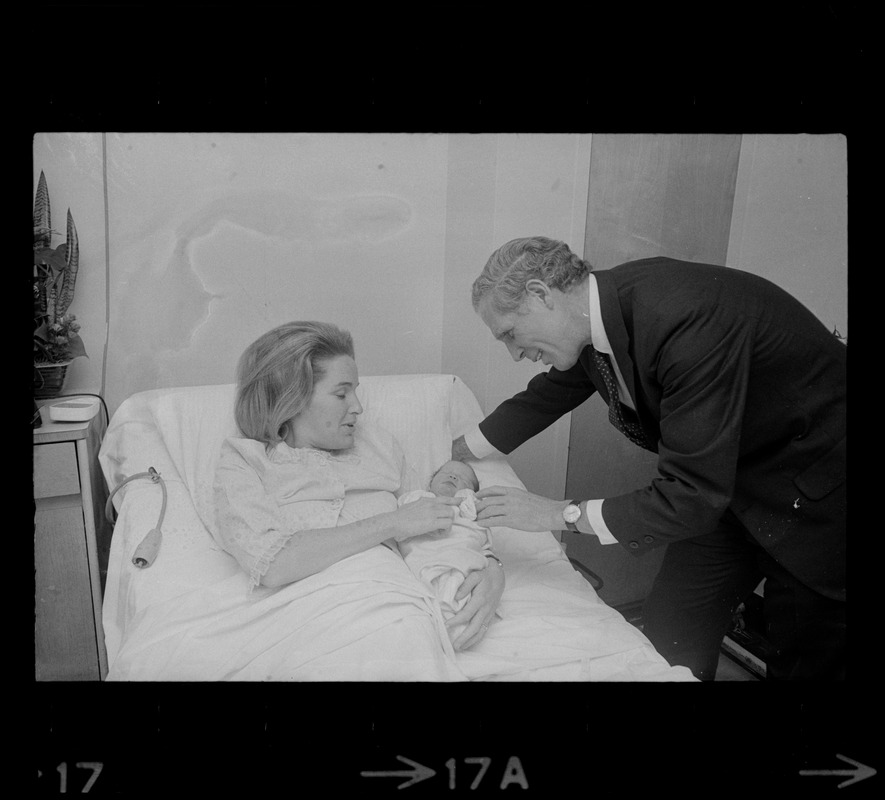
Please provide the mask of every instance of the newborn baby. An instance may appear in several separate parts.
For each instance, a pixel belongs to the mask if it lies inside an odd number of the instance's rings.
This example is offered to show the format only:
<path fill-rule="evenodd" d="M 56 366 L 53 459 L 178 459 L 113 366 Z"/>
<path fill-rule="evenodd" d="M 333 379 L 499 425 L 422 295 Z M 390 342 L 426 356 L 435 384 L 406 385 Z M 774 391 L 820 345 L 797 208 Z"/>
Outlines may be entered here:
<path fill-rule="evenodd" d="M 410 491 L 399 498 L 399 506 L 429 496 L 447 496 L 461 499 L 450 531 L 420 535 L 398 542 L 400 552 L 413 573 L 431 587 L 439 600 L 445 619 L 451 618 L 467 601 L 469 596 L 456 601 L 455 594 L 469 571 L 485 569 L 487 556 L 495 557 L 491 549 L 489 529 L 477 524 L 474 493 L 480 487 L 475 472 L 468 464 L 458 461 L 448 461 L 431 478 L 428 490 Z M 461 625 L 449 630 L 450 637 L 453 641 L 465 626 Z"/>

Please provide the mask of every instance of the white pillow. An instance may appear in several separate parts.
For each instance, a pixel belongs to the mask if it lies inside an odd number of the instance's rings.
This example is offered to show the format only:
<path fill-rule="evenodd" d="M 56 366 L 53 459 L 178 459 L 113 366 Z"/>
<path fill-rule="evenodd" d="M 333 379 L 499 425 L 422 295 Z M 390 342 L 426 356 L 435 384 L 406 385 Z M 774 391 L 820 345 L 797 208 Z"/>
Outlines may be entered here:
<path fill-rule="evenodd" d="M 235 384 L 169 389 L 158 396 L 152 406 L 156 426 L 178 472 L 188 489 L 198 514 L 206 527 L 211 529 L 214 519 L 213 483 L 222 443 L 226 438 L 240 435 L 234 417 Z"/>
<path fill-rule="evenodd" d="M 233 416 L 235 384 L 153 389 L 134 395 L 120 406 L 111 422 L 102 447 L 102 461 L 109 483 L 113 487 L 130 475 L 153 467 L 166 479 L 180 479 L 187 487 L 199 516 L 207 527 L 212 525 L 213 481 L 222 442 L 227 437 L 239 435 Z M 420 375 L 362 376 L 357 393 L 364 410 L 359 425 L 381 425 L 396 437 L 421 485 L 425 486 L 436 469 L 450 458 L 452 437 L 450 415 L 455 384 L 459 383 L 459 417 L 479 413 L 478 405 L 467 387 L 452 375 Z"/>
<path fill-rule="evenodd" d="M 359 425 L 379 425 L 394 435 L 402 447 L 409 465 L 414 471 L 420 486 L 426 487 L 433 473 L 451 457 L 451 439 L 450 413 L 455 378 L 451 375 L 418 374 L 418 375 L 371 376 L 361 377 L 357 394 L 363 406 L 363 414 Z"/>

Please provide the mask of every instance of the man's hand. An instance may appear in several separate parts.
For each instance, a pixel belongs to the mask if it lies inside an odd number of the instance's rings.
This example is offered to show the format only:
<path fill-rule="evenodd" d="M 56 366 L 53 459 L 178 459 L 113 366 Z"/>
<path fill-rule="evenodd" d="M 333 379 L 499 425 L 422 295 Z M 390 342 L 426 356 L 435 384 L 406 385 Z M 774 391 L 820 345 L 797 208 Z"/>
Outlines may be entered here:
<path fill-rule="evenodd" d="M 537 532 L 563 529 L 565 525 L 562 516 L 562 510 L 568 505 L 566 501 L 549 499 L 520 489 L 509 487 L 493 486 L 476 492 L 477 522 L 490 527 L 504 526 L 524 531 Z"/>

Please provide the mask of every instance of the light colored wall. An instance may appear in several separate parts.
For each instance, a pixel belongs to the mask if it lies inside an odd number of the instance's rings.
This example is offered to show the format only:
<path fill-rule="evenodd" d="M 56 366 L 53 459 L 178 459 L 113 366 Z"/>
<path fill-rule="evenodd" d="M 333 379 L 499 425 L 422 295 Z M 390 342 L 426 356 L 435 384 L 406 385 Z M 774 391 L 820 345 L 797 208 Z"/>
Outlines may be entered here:
<path fill-rule="evenodd" d="M 846 338 L 848 329 L 847 244 L 847 138 L 840 134 L 744 134 L 742 141 L 727 259 L 727 265 L 763 275 L 800 299 L 830 330 L 836 329 Z"/>
<path fill-rule="evenodd" d="M 584 240 L 591 140 L 590 135 L 517 135 L 475 136 L 450 136 L 449 157 L 449 193 L 446 256 L 443 371 L 457 374 L 472 388 L 485 412 L 490 412 L 501 402 L 524 388 L 533 375 L 547 368 L 525 361 L 514 363 L 503 345 L 493 339 L 471 306 L 470 287 L 494 249 L 513 238 L 540 234 L 566 241 L 579 253 Z M 509 460 L 530 491 L 550 497 L 563 497 L 566 477 L 570 415 L 566 416 L 511 454 Z M 472 311 L 464 316 L 464 307 Z"/>
<path fill-rule="evenodd" d="M 486 411 L 526 384 L 533 369 L 512 363 L 472 311 L 469 287 L 493 249 L 511 237 L 540 233 L 582 243 L 590 136 L 542 135 L 46 133 L 34 137 L 34 183 L 43 169 L 49 186 L 55 228 L 63 231 L 64 213 L 70 206 L 80 234 L 81 266 L 72 312 L 78 315 L 89 358 L 73 362 L 65 391 L 103 392 L 112 412 L 132 392 L 158 387 L 232 382 L 237 355 L 260 333 L 284 321 L 301 318 L 335 321 L 353 331 L 362 374 L 452 372 L 468 382 Z M 534 491 L 562 494 L 568 429 L 566 419 L 533 444 L 531 458 L 517 453 L 513 464 Z"/>
<path fill-rule="evenodd" d="M 434 136 L 281 135 L 271 134 L 116 134 L 107 136 L 108 220 L 110 243 L 110 322 L 105 392 L 112 407 L 136 391 L 155 387 L 232 382 L 236 359 L 246 345 L 265 330 L 290 319 L 319 319 L 339 323 L 353 332 L 363 373 L 439 371 L 444 242 L 446 138 Z"/>

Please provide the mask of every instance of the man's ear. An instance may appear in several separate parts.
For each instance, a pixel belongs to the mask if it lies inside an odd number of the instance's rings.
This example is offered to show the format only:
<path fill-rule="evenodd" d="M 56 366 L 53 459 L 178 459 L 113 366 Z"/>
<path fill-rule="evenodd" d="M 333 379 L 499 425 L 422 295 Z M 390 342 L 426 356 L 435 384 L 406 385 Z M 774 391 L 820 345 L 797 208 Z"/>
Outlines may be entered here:
<path fill-rule="evenodd" d="M 552 307 L 552 294 L 550 288 L 545 282 L 538 279 L 529 279 L 525 285 L 527 296 L 541 301 L 548 308 Z"/>

